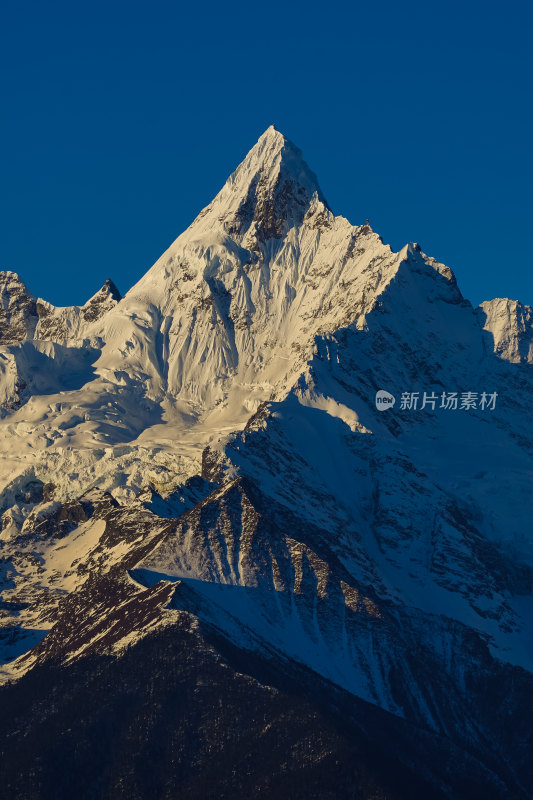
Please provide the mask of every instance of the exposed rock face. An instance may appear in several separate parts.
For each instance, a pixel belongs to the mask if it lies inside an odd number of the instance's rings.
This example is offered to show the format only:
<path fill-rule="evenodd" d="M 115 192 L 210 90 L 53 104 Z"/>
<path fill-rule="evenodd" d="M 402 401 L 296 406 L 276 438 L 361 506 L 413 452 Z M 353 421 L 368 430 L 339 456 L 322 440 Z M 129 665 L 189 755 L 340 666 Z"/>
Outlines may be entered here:
<path fill-rule="evenodd" d="M 38 319 L 36 307 L 36 298 L 32 295 L 16 273 L 4 270 L 0 275 L 0 346 L 15 344 L 33 338 Z"/>
<path fill-rule="evenodd" d="M 101 290 L 88 301 L 82 308 L 82 314 L 85 322 L 93 322 L 100 319 L 121 300 L 121 295 L 114 283 L 108 278 L 104 284 Z"/>
<path fill-rule="evenodd" d="M 411 243 L 395 254 L 371 229 L 334 216 L 297 148 L 271 127 L 213 200 L 123 300 L 109 282 L 83 307 L 56 309 L 39 300 L 34 331 L 27 292 L 10 278 L 11 317 L 20 338 L 1 348 L 0 375 L 4 417 L 0 422 L 2 646 L 5 707 L 21 709 L 4 723 L 5 785 L 23 796 L 36 774 L 43 797 L 173 797 L 178 783 L 186 797 L 209 797 L 211 779 L 222 782 L 216 797 L 369 797 L 532 798 L 530 699 L 533 671 L 529 632 L 533 593 L 530 474 L 532 449 L 531 308 L 496 300 L 475 311 L 462 295 L 452 272 Z M 43 730 L 54 724 L 62 755 L 75 758 L 85 776 L 91 761 L 104 783 L 88 778 L 72 789 L 56 781 Z M 383 412 L 375 400 L 380 389 L 396 400 Z M 37 771 L 23 765 L 32 746 L 37 754 Z M 99 748 L 99 727 L 111 732 Z M 73 723 L 76 705 L 88 711 Z"/>
<path fill-rule="evenodd" d="M 244 245 L 254 252 L 260 251 L 260 245 L 271 239 L 280 239 L 294 226 L 300 225 L 315 200 L 321 203 L 325 210 L 329 210 L 314 174 L 303 160 L 301 151 L 271 126 L 245 160 L 228 180 L 227 184 L 213 203 L 213 207 L 225 207 L 224 228 L 230 235 L 239 237 Z M 234 198 L 240 199 L 237 209 L 233 212 Z M 210 216 L 208 208 L 204 213 Z"/>
<path fill-rule="evenodd" d="M 494 351 L 503 358 L 514 363 L 533 363 L 533 311 L 531 307 L 506 298 L 499 298 L 482 303 L 479 308 L 478 315 L 484 329 L 492 335 L 494 342 Z"/>

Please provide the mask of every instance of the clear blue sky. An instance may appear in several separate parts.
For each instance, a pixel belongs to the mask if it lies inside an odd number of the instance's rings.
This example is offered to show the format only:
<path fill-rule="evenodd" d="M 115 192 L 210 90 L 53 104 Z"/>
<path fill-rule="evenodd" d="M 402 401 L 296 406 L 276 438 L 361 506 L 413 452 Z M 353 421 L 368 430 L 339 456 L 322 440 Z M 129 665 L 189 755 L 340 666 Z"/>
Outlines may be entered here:
<path fill-rule="evenodd" d="M 211 198 L 271 122 L 303 150 L 333 210 L 358 225 L 366 219 L 396 250 L 411 239 L 454 269 L 463 293 L 474 303 L 499 295 L 533 303 L 532 252 L 532 9 L 527 3 L 385 2 L 308 4 L 303 2 L 236 3 L 122 2 L 52 2 L 5 3 L 0 36 L 2 123 L 0 268 L 17 271 L 33 292 L 57 304 L 83 303 L 110 276 L 125 293 Z"/>

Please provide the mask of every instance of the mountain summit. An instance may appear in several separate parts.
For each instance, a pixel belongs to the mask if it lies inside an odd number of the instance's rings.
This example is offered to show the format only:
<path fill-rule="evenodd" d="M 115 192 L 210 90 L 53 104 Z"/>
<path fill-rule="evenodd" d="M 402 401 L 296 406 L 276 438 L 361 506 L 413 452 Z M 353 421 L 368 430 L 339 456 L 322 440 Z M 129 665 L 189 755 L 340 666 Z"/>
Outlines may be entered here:
<path fill-rule="evenodd" d="M 245 159 L 230 177 L 221 191 L 205 212 L 206 217 L 221 213 L 224 226 L 228 233 L 240 237 L 242 242 L 252 243 L 252 249 L 272 238 L 279 239 L 293 226 L 301 223 L 312 202 L 319 202 L 328 208 L 315 175 L 303 160 L 301 151 L 272 126 L 261 137 Z"/>
<path fill-rule="evenodd" d="M 332 213 L 299 150 L 271 126 L 216 196 L 124 298 L 109 281 L 85 306 L 58 309 L 33 297 L 15 273 L 0 274 L 0 408 L 1 579 L 4 678 L 20 682 L 4 691 L 14 713 L 4 715 L 10 794 L 29 795 L 24 754 L 48 785 L 59 785 L 41 742 L 41 708 L 58 709 L 54 720 L 61 743 L 71 740 L 73 708 L 91 709 L 76 728 L 74 753 L 87 754 L 89 776 L 96 757 L 115 797 L 124 785 L 136 797 L 138 776 L 161 774 L 144 755 L 169 747 L 161 779 L 167 787 L 183 780 L 177 764 L 212 764 L 227 740 L 201 743 L 207 725 L 215 737 L 234 724 L 240 753 L 260 765 L 263 739 L 272 731 L 297 753 L 299 774 L 309 775 L 309 751 L 293 739 L 305 719 L 320 720 L 316 760 L 309 782 L 315 797 L 353 795 L 336 765 L 355 761 L 372 782 L 372 797 L 525 798 L 533 796 L 532 733 L 526 710 L 533 688 L 530 615 L 533 599 L 533 549 L 531 541 L 531 309 L 504 299 L 475 310 L 462 296 L 452 271 L 411 243 L 395 253 L 367 224 L 356 226 Z M 139 767 L 85 741 L 95 703 L 86 687 L 97 687 L 103 729 L 140 744 Z M 285 750 L 265 780 L 272 797 L 301 796 L 277 790 L 287 771 Z M 187 712 L 178 737 L 174 711 L 185 698 L 194 698 L 195 732 Z M 242 796 L 242 785 L 220 765 L 228 797 Z M 386 763 L 402 790 L 391 789 L 374 765 Z M 236 720 L 221 722 L 222 698 L 230 698 Z M 113 711 L 149 706 L 140 722 Z M 270 704 L 281 690 L 284 698 L 278 717 Z M 195 797 L 208 796 L 198 774 Z M 86 797 L 101 791 L 90 777 Z M 207 692 L 215 680 L 220 696 Z"/>

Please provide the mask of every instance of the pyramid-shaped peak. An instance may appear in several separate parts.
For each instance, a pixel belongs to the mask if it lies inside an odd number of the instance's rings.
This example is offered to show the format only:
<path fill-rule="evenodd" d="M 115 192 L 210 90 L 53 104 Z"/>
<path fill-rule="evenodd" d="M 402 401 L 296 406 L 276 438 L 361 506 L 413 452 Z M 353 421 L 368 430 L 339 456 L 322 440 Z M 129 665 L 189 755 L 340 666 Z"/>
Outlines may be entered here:
<path fill-rule="evenodd" d="M 285 136 L 276 128 L 274 124 L 271 124 L 265 131 L 262 135 L 259 140 L 266 138 L 270 138 L 274 139 L 275 138 L 285 140 Z"/>
<path fill-rule="evenodd" d="M 110 295 L 113 299 L 117 301 L 117 302 L 121 300 L 122 296 L 120 292 L 114 282 L 109 278 L 107 278 L 100 291 Z"/>
<path fill-rule="evenodd" d="M 121 293 L 111 279 L 107 278 L 101 288 L 86 302 L 85 307 L 97 301 L 100 302 L 107 301 L 108 299 L 113 301 L 118 302 L 122 299 Z"/>
<path fill-rule="evenodd" d="M 315 192 L 321 196 L 321 192 L 316 175 L 309 167 L 303 158 L 302 151 L 272 124 L 260 137 L 255 145 L 230 178 L 236 179 L 251 171 L 259 171 L 265 178 L 270 177 L 277 179 L 281 172 L 288 178 L 292 179 L 307 190 L 311 195 Z"/>
<path fill-rule="evenodd" d="M 82 308 L 83 319 L 87 322 L 94 322 L 106 313 L 109 309 L 114 307 L 121 299 L 121 294 L 111 279 L 107 278 L 102 287 Z"/>
<path fill-rule="evenodd" d="M 297 146 L 272 124 L 264 132 L 259 138 L 251 152 L 258 147 L 264 152 L 268 150 L 281 151 L 285 149 L 288 151 L 293 151 L 301 157 L 301 151 Z"/>
<path fill-rule="evenodd" d="M 312 202 L 319 202 L 328 207 L 315 175 L 303 158 L 301 150 L 272 125 L 261 136 L 242 162 L 230 176 L 222 189 L 210 205 L 200 216 L 204 224 L 211 224 L 213 216 L 222 222 L 227 233 L 238 238 L 246 237 L 252 247 L 271 238 L 281 238 L 292 225 L 300 224 Z"/>

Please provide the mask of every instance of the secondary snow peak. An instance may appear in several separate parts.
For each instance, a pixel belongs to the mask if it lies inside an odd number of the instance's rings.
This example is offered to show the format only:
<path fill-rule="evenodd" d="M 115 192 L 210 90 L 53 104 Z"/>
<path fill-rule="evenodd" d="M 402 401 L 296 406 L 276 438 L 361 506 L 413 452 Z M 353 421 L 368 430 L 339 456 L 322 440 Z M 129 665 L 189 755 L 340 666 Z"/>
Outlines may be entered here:
<path fill-rule="evenodd" d="M 110 278 L 107 278 L 103 286 L 101 291 L 105 291 L 118 302 L 121 298 L 120 292 L 114 283 Z"/>

